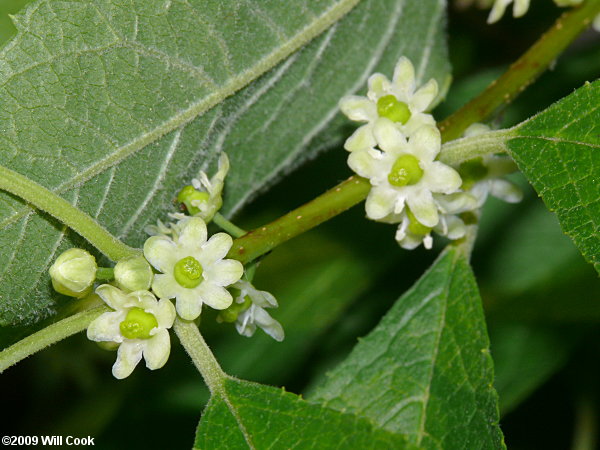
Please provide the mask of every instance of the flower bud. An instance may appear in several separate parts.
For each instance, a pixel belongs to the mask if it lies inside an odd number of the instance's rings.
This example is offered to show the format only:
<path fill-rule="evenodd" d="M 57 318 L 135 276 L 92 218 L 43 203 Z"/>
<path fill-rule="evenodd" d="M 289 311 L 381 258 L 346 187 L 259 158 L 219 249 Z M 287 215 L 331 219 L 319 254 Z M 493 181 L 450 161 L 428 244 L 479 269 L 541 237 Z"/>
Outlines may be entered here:
<path fill-rule="evenodd" d="M 59 256 L 49 270 L 52 281 L 53 288 L 58 292 L 65 295 L 80 298 L 87 296 L 91 291 L 96 276 L 97 266 L 95 258 L 85 250 L 77 248 L 73 248 L 66 251 Z"/>
<path fill-rule="evenodd" d="M 144 257 L 140 256 L 136 256 L 120 260 L 115 266 L 114 271 L 115 280 L 119 288 L 128 291 L 148 290 L 153 280 L 153 272 L 151 267 Z"/>

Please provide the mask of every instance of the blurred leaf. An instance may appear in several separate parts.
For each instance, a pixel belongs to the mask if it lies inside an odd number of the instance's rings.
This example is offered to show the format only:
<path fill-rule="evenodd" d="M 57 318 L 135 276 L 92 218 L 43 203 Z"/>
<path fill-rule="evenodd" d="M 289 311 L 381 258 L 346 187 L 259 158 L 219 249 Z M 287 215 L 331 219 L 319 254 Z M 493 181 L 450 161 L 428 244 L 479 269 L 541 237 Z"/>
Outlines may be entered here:
<path fill-rule="evenodd" d="M 494 360 L 495 374 L 495 386 L 498 392 L 500 401 L 500 414 L 504 415 L 517 406 L 554 373 L 564 365 L 573 346 L 578 340 L 577 333 L 567 333 L 560 329 L 535 326 L 517 323 L 500 323 L 490 328 L 491 352 Z"/>
<path fill-rule="evenodd" d="M 280 389 L 238 380 L 227 379 L 224 383 L 223 392 L 212 397 L 204 413 L 197 432 L 194 448 L 203 449 L 241 449 L 245 448 L 258 449 L 268 448 L 287 449 L 296 448 L 300 449 L 309 448 L 344 449 L 352 448 L 363 449 L 410 449 L 405 437 L 377 428 L 367 420 L 309 403 L 297 396 Z"/>
<path fill-rule="evenodd" d="M 322 402 L 326 406 L 366 417 L 388 430 L 408 435 L 411 442 L 426 448 L 503 448 L 503 437 L 498 425 L 497 395 L 493 387 L 493 368 L 480 298 L 470 267 L 462 255 L 453 248 L 444 252 L 425 275 L 399 300 L 376 328 L 356 346 L 351 355 L 329 375 L 328 380 L 310 400 Z"/>
<path fill-rule="evenodd" d="M 397 58 L 404 53 L 414 61 L 419 82 L 435 76 L 440 82 L 447 76 L 448 66 L 443 32 L 445 5 L 437 0 L 410 2 L 402 0 L 363 0 L 349 15 L 339 20 L 358 0 L 220 2 L 215 0 L 201 2 L 84 0 L 60 2 L 39 0 L 16 17 L 18 35 L 0 51 L 0 146 L 0 163 L 37 181 L 92 215 L 114 234 L 137 246 L 143 241 L 143 227 L 165 213 L 179 188 L 200 170 L 213 165 L 220 151 L 228 152 L 233 166 L 228 180 L 225 211 L 230 214 L 240 209 L 255 193 L 317 151 L 343 139 L 348 124 L 337 113 L 337 101 L 342 95 L 362 89 L 368 76 L 376 69 L 390 74 Z M 0 245 L 11 250 L 0 253 L 0 323 L 4 325 L 35 321 L 54 314 L 64 298 L 52 293 L 46 271 L 56 254 L 73 245 L 82 246 L 82 240 L 13 197 L 0 193 Z M 328 31 L 297 53 L 293 53 L 328 27 Z"/>
<path fill-rule="evenodd" d="M 509 138 L 506 143 L 509 152 L 540 195 L 550 210 L 556 212 L 564 232 L 571 237 L 587 260 L 600 272 L 600 110 L 598 106 L 600 99 L 600 80 L 586 85 L 541 113 L 517 126 L 514 130 L 517 137 Z"/>

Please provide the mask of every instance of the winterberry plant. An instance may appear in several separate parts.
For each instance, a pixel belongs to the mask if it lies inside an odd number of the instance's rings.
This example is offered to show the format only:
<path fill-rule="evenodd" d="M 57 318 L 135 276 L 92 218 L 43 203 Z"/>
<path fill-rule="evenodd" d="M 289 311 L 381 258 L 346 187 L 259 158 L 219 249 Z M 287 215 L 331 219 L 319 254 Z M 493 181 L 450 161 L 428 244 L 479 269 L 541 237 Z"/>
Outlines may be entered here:
<path fill-rule="evenodd" d="M 33 0 L 13 11 L 0 52 L 0 371 L 6 393 L 24 398 L 3 428 L 6 436 L 45 434 L 94 435 L 105 448 L 503 449 L 512 444 L 524 448 L 595 448 L 597 402 L 597 349 L 600 258 L 600 33 L 600 0 L 555 1 L 322 0 L 259 1 L 179 0 Z M 518 431 L 543 426 L 567 410 L 571 417 L 550 437 Z"/>

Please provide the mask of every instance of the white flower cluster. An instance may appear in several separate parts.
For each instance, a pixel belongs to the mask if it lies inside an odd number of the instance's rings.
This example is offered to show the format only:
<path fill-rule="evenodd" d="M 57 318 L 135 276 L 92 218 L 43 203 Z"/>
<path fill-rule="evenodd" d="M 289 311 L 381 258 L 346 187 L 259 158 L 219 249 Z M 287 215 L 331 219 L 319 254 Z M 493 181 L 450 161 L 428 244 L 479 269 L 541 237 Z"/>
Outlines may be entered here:
<path fill-rule="evenodd" d="M 437 95 L 438 89 L 434 79 L 417 89 L 413 64 L 406 58 L 402 56 L 395 67 L 392 82 L 380 73 L 369 77 L 367 97 L 347 96 L 340 100 L 340 109 L 352 120 L 365 123 L 345 142 L 345 148 L 349 151 L 348 164 L 358 175 L 369 179 L 372 187 L 366 201 L 366 212 L 369 219 L 399 225 L 396 234 L 396 239 L 403 248 L 414 249 L 422 243 L 427 249 L 432 247 L 431 231 L 452 239 L 459 239 L 466 234 L 466 225 L 460 214 L 480 208 L 489 193 L 502 197 L 509 201 L 515 201 L 518 196 L 511 185 L 511 196 L 504 195 L 508 182 L 494 178 L 494 166 L 502 160 L 495 158 L 469 162 L 465 167 L 466 179 L 461 178 L 462 168 L 453 168 L 437 160 L 441 147 L 441 137 L 432 115 L 427 113 Z M 482 131 L 481 127 L 475 127 L 470 132 L 474 133 Z"/>
<path fill-rule="evenodd" d="M 513 3 L 512 11 L 513 13 L 513 17 L 518 18 L 524 16 L 528 11 L 530 4 L 530 0 L 457 0 L 456 3 L 461 7 L 466 7 L 474 3 L 481 9 L 486 9 L 491 8 L 487 21 L 490 24 L 498 22 L 503 16 L 508 6 Z M 576 6 L 582 3 L 584 0 L 554 0 L 555 4 L 560 7 L 569 7 Z M 593 22 L 593 28 L 600 32 L 600 15 L 597 15 Z"/>
<path fill-rule="evenodd" d="M 177 315 L 184 320 L 196 320 L 200 315 L 204 304 L 221 311 L 234 322 L 239 333 L 250 337 L 258 326 L 279 342 L 284 338 L 283 327 L 264 310 L 278 306 L 274 297 L 267 292 L 257 290 L 247 281 L 240 281 L 245 269 L 240 261 L 225 258 L 234 243 L 230 235 L 221 232 L 208 237 L 206 222 L 212 219 L 222 205 L 222 191 L 229 164 L 227 156 L 222 154 L 217 173 L 210 181 L 204 172 L 181 191 L 178 198 L 190 215 L 178 213 L 169 215 L 177 221 L 166 224 L 159 222 L 148 230 L 152 236 L 145 242 L 142 255 L 119 260 L 113 269 L 99 269 L 93 256 L 81 249 L 71 249 L 61 255 L 49 270 L 55 290 L 66 295 L 81 298 L 91 294 L 96 279 L 115 280 L 110 284 L 102 284 L 94 291 L 112 310 L 101 315 L 88 326 L 88 339 L 102 343 L 105 348 L 118 348 L 117 359 L 113 367 L 113 375 L 120 379 L 129 376 L 143 357 L 149 370 L 158 369 L 166 363 L 170 352 L 169 331 Z M 229 289 L 236 294 L 236 303 Z"/>

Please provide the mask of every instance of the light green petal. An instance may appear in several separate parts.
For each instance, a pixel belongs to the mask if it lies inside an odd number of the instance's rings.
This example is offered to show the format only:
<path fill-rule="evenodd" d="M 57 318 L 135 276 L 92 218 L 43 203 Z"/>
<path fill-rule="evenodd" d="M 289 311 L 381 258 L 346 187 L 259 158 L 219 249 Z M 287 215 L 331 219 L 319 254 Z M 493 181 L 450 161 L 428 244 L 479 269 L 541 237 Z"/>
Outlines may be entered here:
<path fill-rule="evenodd" d="M 420 236 L 415 235 L 411 233 L 407 233 L 401 238 L 396 234 L 396 239 L 399 245 L 403 248 L 407 250 L 412 250 L 418 247 L 422 244 L 424 236 L 420 235 Z"/>
<path fill-rule="evenodd" d="M 350 168 L 359 175 L 369 179 L 374 177 L 378 175 L 379 161 L 374 158 L 368 151 L 364 150 L 350 153 L 347 161 Z"/>
<path fill-rule="evenodd" d="M 254 322 L 270 336 L 274 339 L 279 342 L 283 341 L 284 337 L 284 332 L 283 328 L 279 322 L 274 319 L 262 308 L 256 307 L 253 315 L 254 317 Z"/>
<path fill-rule="evenodd" d="M 377 108 L 374 102 L 363 96 L 350 95 L 342 98 L 339 102 L 340 109 L 350 120 L 362 122 L 366 122 L 371 121 L 377 118 Z"/>
<path fill-rule="evenodd" d="M 434 198 L 439 207 L 440 211 L 445 214 L 458 214 L 467 211 L 471 211 L 479 207 L 479 202 L 477 198 L 469 193 L 461 192 L 456 192 L 448 195 L 442 194 L 438 194 L 434 195 Z"/>
<path fill-rule="evenodd" d="M 456 192 L 460 187 L 462 183 L 461 177 L 456 170 L 438 161 L 434 161 L 428 165 L 423 178 L 423 183 L 431 192 L 449 194 Z"/>
<path fill-rule="evenodd" d="M 529 8 L 530 0 L 515 0 L 513 7 L 513 16 L 516 18 L 523 17 L 521 16 L 525 15 Z"/>
<path fill-rule="evenodd" d="M 201 263 L 203 267 L 208 266 L 225 257 L 233 244 L 231 236 L 225 233 L 215 233 L 202 247 L 201 252 L 198 257 L 199 262 Z"/>
<path fill-rule="evenodd" d="M 406 197 L 406 203 L 418 221 L 426 227 L 432 228 L 437 224 L 439 220 L 437 208 L 430 191 L 426 189 L 422 189 L 420 190 L 416 190 L 410 194 L 412 195 Z"/>
<path fill-rule="evenodd" d="M 367 198 L 365 206 L 368 219 L 369 218 L 375 220 L 382 219 L 394 211 L 394 209 L 397 197 L 395 192 L 391 189 L 374 187 L 371 190 Z"/>
<path fill-rule="evenodd" d="M 127 307 L 137 307 L 141 308 L 145 310 L 154 311 L 157 306 L 157 301 L 155 296 L 150 292 L 146 290 L 141 290 L 139 291 L 135 291 L 129 294 L 128 297 Z"/>
<path fill-rule="evenodd" d="M 397 154 L 406 151 L 406 140 L 400 131 L 399 131 L 391 120 L 384 118 L 380 118 L 374 123 L 373 133 L 377 142 L 383 151 L 393 154 Z"/>
<path fill-rule="evenodd" d="M 186 320 L 194 320 L 201 314 L 203 301 L 201 294 L 200 287 L 208 283 L 205 281 L 198 286 L 197 288 L 191 289 L 182 288 L 177 294 L 176 301 L 176 310 L 180 317 Z"/>
<path fill-rule="evenodd" d="M 464 237 L 466 231 L 466 227 L 463 221 L 458 217 L 453 215 L 449 215 L 444 218 L 446 225 L 446 232 L 445 234 L 449 239 L 454 240 Z"/>
<path fill-rule="evenodd" d="M 119 343 L 123 341 L 123 338 L 120 332 L 120 323 L 125 319 L 127 311 L 125 310 L 121 310 L 117 311 L 104 313 L 90 323 L 87 329 L 87 338 L 93 341 L 102 342 L 115 342 Z"/>
<path fill-rule="evenodd" d="M 232 304 L 233 299 L 230 293 L 224 288 L 215 284 L 206 281 L 196 288 L 199 292 L 203 302 L 214 309 L 220 310 L 228 308 Z"/>
<path fill-rule="evenodd" d="M 439 130 L 434 126 L 426 125 L 419 128 L 410 138 L 408 147 L 409 147 L 411 153 L 418 158 L 421 162 L 426 163 L 433 161 L 440 151 L 441 147 L 441 136 Z"/>
<path fill-rule="evenodd" d="M 104 284 L 97 287 L 95 292 L 97 293 L 108 306 L 115 310 L 118 310 L 126 307 L 128 301 L 127 294 L 122 291 L 116 287 L 111 285 Z"/>
<path fill-rule="evenodd" d="M 173 324 L 176 317 L 176 308 L 170 300 L 164 298 L 159 300 L 156 308 L 154 314 L 157 320 L 159 327 L 167 329 L 172 327 Z"/>
<path fill-rule="evenodd" d="M 376 143 L 375 139 L 373 135 L 373 125 L 370 123 L 364 125 L 360 127 L 345 141 L 344 148 L 351 152 L 366 150 L 375 147 Z"/>
<path fill-rule="evenodd" d="M 403 100 L 408 100 L 413 94 L 415 87 L 415 76 L 414 67 L 411 61 L 407 57 L 401 56 L 397 63 L 394 70 L 393 81 L 394 89 L 403 95 Z"/>
<path fill-rule="evenodd" d="M 156 295 L 160 298 L 170 299 L 175 297 L 177 293 L 181 287 L 174 278 L 173 274 L 157 274 L 154 278 L 152 286 L 152 289 Z"/>
<path fill-rule="evenodd" d="M 495 0 L 493 7 L 488 17 L 487 21 L 488 25 L 494 23 L 501 19 L 504 14 L 506 8 L 513 0 Z"/>
<path fill-rule="evenodd" d="M 169 237 L 159 235 L 148 238 L 144 244 L 143 251 L 146 258 L 157 270 L 163 273 L 171 272 L 178 259 L 177 246 Z"/>
<path fill-rule="evenodd" d="M 368 98 L 374 102 L 375 102 L 381 97 L 390 93 L 391 84 L 388 78 L 384 75 L 380 73 L 374 73 L 369 77 L 368 82 Z"/>
<path fill-rule="evenodd" d="M 427 110 L 434 100 L 438 93 L 438 86 L 436 80 L 431 79 L 424 85 L 417 90 L 410 101 L 409 104 L 411 108 L 411 113 L 412 111 L 419 112 L 423 112 Z"/>
<path fill-rule="evenodd" d="M 167 361 L 170 354 L 170 341 L 169 332 L 164 329 L 160 329 L 156 334 L 146 341 L 143 350 L 143 356 L 145 360 L 147 369 L 155 370 L 164 366 Z"/>
<path fill-rule="evenodd" d="M 208 266 L 205 270 L 205 279 L 219 286 L 228 286 L 240 280 L 244 272 L 243 265 L 238 261 L 230 259 L 220 260 Z"/>
<path fill-rule="evenodd" d="M 116 361 L 112 368 L 112 373 L 115 378 L 122 379 L 129 376 L 142 358 L 144 343 L 140 340 L 127 340 L 119 346 Z"/>
<path fill-rule="evenodd" d="M 436 122 L 432 115 L 424 113 L 414 113 L 409 120 L 401 129 L 405 136 L 411 136 L 415 134 L 417 130 L 424 126 L 436 126 Z"/>
<path fill-rule="evenodd" d="M 178 240 L 179 247 L 183 248 L 187 251 L 193 251 L 200 248 L 206 241 L 207 237 L 207 228 L 205 223 L 200 217 L 192 217 L 186 221 L 184 225 Z"/>

